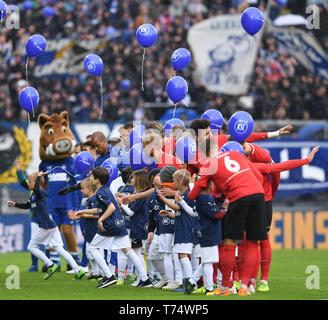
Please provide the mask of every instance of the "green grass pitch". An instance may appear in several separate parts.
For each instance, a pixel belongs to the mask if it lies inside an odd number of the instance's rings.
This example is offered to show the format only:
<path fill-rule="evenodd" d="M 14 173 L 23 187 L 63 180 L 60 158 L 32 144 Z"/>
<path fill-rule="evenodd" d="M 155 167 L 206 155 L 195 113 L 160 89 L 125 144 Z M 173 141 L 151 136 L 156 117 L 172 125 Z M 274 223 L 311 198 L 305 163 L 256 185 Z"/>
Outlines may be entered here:
<path fill-rule="evenodd" d="M 309 300 L 328 299 L 328 250 L 274 250 L 272 254 L 272 261 L 269 280 L 270 291 L 266 293 L 259 293 L 246 297 L 233 296 L 225 297 L 208 297 L 200 295 L 186 295 L 182 292 L 166 292 L 162 290 L 151 288 L 134 288 L 128 285 L 118 286 L 114 285 L 103 289 L 96 289 L 96 282 L 84 279 L 77 281 L 72 281 L 73 275 L 67 275 L 64 271 L 54 274 L 49 280 L 43 280 L 44 273 L 38 272 L 31 273 L 27 272 L 30 262 L 30 253 L 18 253 L 0 254 L 0 300 L 124 300 L 241 300 Z M 15 265 L 19 268 L 19 289 L 10 289 L 6 288 L 6 282 L 10 282 L 11 273 L 8 266 Z M 63 263 L 65 270 L 67 263 Z"/>

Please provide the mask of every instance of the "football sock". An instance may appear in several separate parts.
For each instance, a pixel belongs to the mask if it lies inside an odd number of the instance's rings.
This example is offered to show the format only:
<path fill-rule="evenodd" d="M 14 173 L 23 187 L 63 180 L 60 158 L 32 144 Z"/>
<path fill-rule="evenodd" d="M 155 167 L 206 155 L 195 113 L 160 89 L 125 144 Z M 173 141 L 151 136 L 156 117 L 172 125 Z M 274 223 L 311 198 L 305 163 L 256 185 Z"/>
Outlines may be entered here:
<path fill-rule="evenodd" d="M 203 266 L 203 273 L 204 285 L 207 290 L 212 291 L 213 291 L 213 264 L 211 263 L 204 263 Z"/>
<path fill-rule="evenodd" d="M 161 278 L 166 277 L 165 273 L 164 260 L 152 260 L 152 263 L 154 267 L 159 273 L 161 277 Z"/>
<path fill-rule="evenodd" d="M 266 240 L 262 240 L 260 241 L 261 259 L 261 280 L 263 280 L 267 281 L 268 279 L 269 272 L 271 263 L 272 253 L 270 241 L 269 237 L 269 233 Z"/>
<path fill-rule="evenodd" d="M 232 270 L 235 263 L 235 251 L 236 245 L 232 245 L 226 244 L 223 247 L 221 266 L 222 270 L 221 269 L 222 275 L 222 286 L 225 287 L 232 287 L 232 284 L 230 279 Z"/>
<path fill-rule="evenodd" d="M 69 252 L 68 252 L 61 246 L 59 246 L 54 247 L 54 248 L 59 255 L 71 266 L 75 273 L 79 272 L 80 268 L 77 263 Z"/>
<path fill-rule="evenodd" d="M 218 245 L 219 258 L 218 267 L 220 272 L 222 273 L 222 264 L 223 250 L 224 246 L 225 245 L 222 244 Z"/>
<path fill-rule="evenodd" d="M 170 253 L 164 253 L 164 265 L 166 278 L 167 278 L 169 283 L 173 282 L 174 280 L 174 267 L 172 258 L 172 254 Z"/>
<path fill-rule="evenodd" d="M 58 256 L 58 253 L 54 252 L 50 252 L 50 259 L 59 266 L 61 266 L 59 254 Z"/>
<path fill-rule="evenodd" d="M 238 268 L 239 278 L 241 278 L 242 274 L 242 270 L 244 259 L 244 255 L 246 248 L 246 236 L 245 234 L 243 240 L 241 240 L 241 244 L 238 245 L 238 255 L 236 259 L 236 261 Z"/>
<path fill-rule="evenodd" d="M 147 272 L 145 266 L 145 262 L 142 263 L 142 262 L 138 256 L 134 251 L 135 250 L 131 249 L 126 254 L 129 259 L 131 259 L 132 262 L 135 266 L 138 273 L 140 277 L 140 280 L 145 281 L 147 280 L 148 276 L 147 277 Z"/>
<path fill-rule="evenodd" d="M 113 275 L 110 270 L 105 259 L 104 258 L 103 250 L 102 249 L 94 248 L 90 248 L 90 253 L 100 268 L 102 272 L 102 274 L 109 278 Z"/>
<path fill-rule="evenodd" d="M 260 247 L 257 251 L 255 264 L 252 272 L 250 276 L 249 282 L 248 285 L 249 285 L 253 284 L 255 287 L 256 283 L 256 281 L 259 271 L 261 258 Z"/>
<path fill-rule="evenodd" d="M 250 278 L 255 266 L 256 262 L 257 256 L 259 253 L 259 245 L 257 242 L 247 241 L 246 244 L 246 249 L 244 253 L 244 262 L 242 268 L 242 273 L 241 277 L 242 283 L 243 284 L 247 286 Z"/>
<path fill-rule="evenodd" d="M 180 258 L 180 261 L 182 269 L 183 278 L 191 278 L 192 274 L 192 268 L 191 263 L 188 257 L 183 257 L 185 258 Z"/>
<path fill-rule="evenodd" d="M 53 263 L 53 261 L 52 261 L 39 249 L 37 244 L 33 244 L 29 243 L 27 248 L 31 253 L 34 256 L 38 259 L 39 259 L 44 262 L 47 266 L 51 266 Z"/>
<path fill-rule="evenodd" d="M 31 254 L 32 267 L 33 266 L 37 268 L 38 266 L 38 259 L 35 255 Z"/>
<path fill-rule="evenodd" d="M 118 279 L 123 280 L 124 280 L 124 276 L 126 268 L 126 267 L 128 260 L 127 256 L 120 250 L 117 254 L 118 272 Z"/>
<path fill-rule="evenodd" d="M 182 267 L 180 261 L 180 260 L 177 253 L 173 253 L 173 259 L 175 274 L 175 282 L 182 284 L 183 276 L 182 271 Z"/>

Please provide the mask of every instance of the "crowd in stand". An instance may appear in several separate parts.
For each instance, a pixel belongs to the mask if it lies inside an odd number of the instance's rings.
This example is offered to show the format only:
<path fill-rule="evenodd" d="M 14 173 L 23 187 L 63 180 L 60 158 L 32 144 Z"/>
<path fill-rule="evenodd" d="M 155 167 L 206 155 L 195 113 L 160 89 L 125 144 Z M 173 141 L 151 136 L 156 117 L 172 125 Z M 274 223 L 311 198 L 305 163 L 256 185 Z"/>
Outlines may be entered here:
<path fill-rule="evenodd" d="M 102 120 L 111 121 L 155 120 L 150 108 L 145 108 L 145 103 L 164 103 L 168 100 L 165 89 L 166 82 L 173 74 L 170 61 L 172 52 L 179 47 L 188 47 L 187 34 L 190 26 L 203 20 L 217 15 L 242 12 L 250 4 L 246 1 L 238 0 L 217 0 L 213 1 L 199 0 L 155 0 L 151 1 L 133 0 L 120 1 L 114 0 L 105 1 L 89 0 L 34 0 L 32 9 L 27 10 L 24 6 L 26 1 L 16 1 L 20 9 L 20 28 L 16 30 L 2 27 L 0 38 L 0 121 L 25 121 L 27 115 L 19 105 L 17 92 L 25 84 L 25 59 L 20 50 L 29 36 L 40 32 L 47 39 L 61 39 L 67 37 L 75 40 L 82 39 L 93 39 L 121 31 L 121 36 L 109 42 L 101 53 L 105 68 L 103 75 L 104 89 L 103 102 L 104 112 Z M 252 112 L 255 119 L 322 119 L 328 110 L 328 100 L 327 83 L 307 70 L 288 52 L 279 46 L 273 38 L 267 35 L 263 40 L 258 53 L 253 78 L 250 85 L 249 94 L 254 97 L 254 108 Z M 87 75 L 83 72 L 79 75 L 66 78 L 54 78 L 46 77 L 37 79 L 32 76 L 36 59 L 29 59 L 29 81 L 40 92 L 40 101 L 35 111 L 35 116 L 42 112 L 47 114 L 68 110 L 72 121 L 98 121 L 101 104 L 98 79 Z M 238 108 L 238 99 L 221 94 L 210 93 L 191 76 L 196 64 L 193 63 L 179 74 L 188 81 L 190 100 L 196 104 L 198 113 L 202 113 L 207 109 L 215 107 L 227 118 Z M 135 35 L 136 30 L 142 23 L 152 23 L 158 28 L 159 35 L 156 45 L 148 49 L 144 72 L 145 92 L 140 91 L 141 62 L 143 49 L 136 40 Z M 313 33 L 327 53 L 328 51 L 328 37 L 326 25 L 328 21 L 328 9 L 321 0 L 320 11 L 320 28 Z M 306 1 L 291 1 L 288 8 L 298 14 L 305 10 Z M 56 16 L 45 18 L 42 13 L 42 8 L 47 5 L 56 9 Z M 277 17 L 282 10 L 274 1 L 271 18 Z M 250 1 L 262 9 L 264 9 L 267 1 Z"/>

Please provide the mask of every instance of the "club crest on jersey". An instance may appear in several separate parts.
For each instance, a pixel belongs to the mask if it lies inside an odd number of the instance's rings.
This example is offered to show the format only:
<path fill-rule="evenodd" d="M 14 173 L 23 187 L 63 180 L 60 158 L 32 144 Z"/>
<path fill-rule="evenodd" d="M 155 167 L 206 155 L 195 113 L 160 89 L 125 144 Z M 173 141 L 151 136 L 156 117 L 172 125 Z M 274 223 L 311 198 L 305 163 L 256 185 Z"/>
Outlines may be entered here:
<path fill-rule="evenodd" d="M 166 217 L 163 217 L 162 222 L 163 225 L 169 225 L 170 223 L 170 218 Z"/>
<path fill-rule="evenodd" d="M 123 220 L 117 219 L 115 221 L 115 225 L 118 227 L 120 227 L 124 225 L 124 218 Z"/>

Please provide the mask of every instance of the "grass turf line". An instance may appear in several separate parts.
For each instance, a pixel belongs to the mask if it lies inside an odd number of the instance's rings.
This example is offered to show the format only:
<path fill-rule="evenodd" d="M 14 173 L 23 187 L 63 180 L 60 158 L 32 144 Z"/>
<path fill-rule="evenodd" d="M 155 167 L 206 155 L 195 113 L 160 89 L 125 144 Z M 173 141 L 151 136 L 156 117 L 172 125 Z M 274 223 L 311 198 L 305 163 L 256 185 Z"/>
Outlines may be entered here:
<path fill-rule="evenodd" d="M 167 292 L 162 290 L 151 288 L 135 288 L 128 285 L 118 286 L 113 285 L 107 288 L 96 289 L 96 281 L 83 279 L 79 281 L 72 281 L 73 275 L 68 275 L 63 271 L 55 273 L 49 280 L 43 280 L 44 273 L 40 272 L 26 272 L 30 265 L 30 254 L 25 252 L 23 253 L 16 253 L 0 254 L 0 300 L 114 300 L 297 300 L 328 299 L 328 250 L 318 250 L 273 250 L 272 255 L 272 260 L 269 278 L 270 291 L 266 293 L 257 293 L 251 296 L 245 297 L 234 296 L 222 297 L 216 296 L 212 297 L 208 297 L 201 295 L 186 295 L 182 292 Z M 19 289 L 6 289 L 6 281 L 10 280 L 11 275 L 6 268 L 11 265 L 18 266 L 20 271 L 19 276 Z M 313 277 L 313 268 L 310 274 L 306 272 L 308 266 L 314 266 L 318 267 L 320 289 L 310 289 L 306 286 L 308 277 Z M 63 269 L 66 270 L 66 263 L 62 261 Z M 39 270 L 41 270 L 41 262 L 39 262 Z M 312 280 L 307 282 L 313 284 Z"/>

